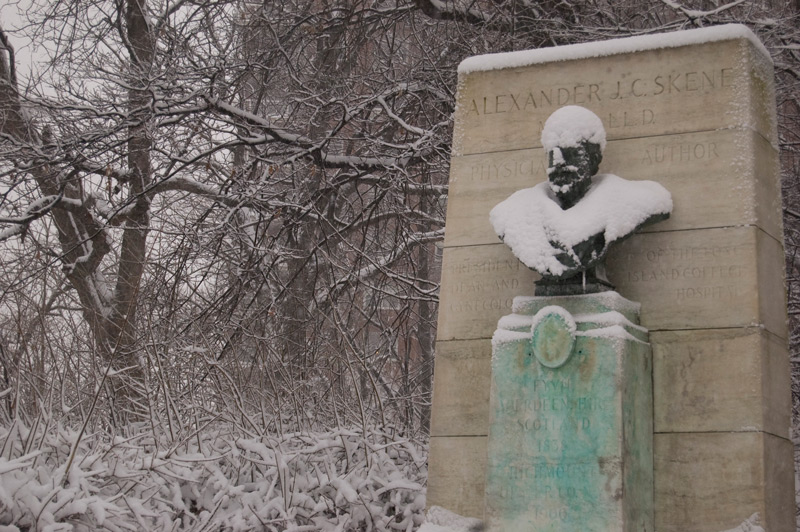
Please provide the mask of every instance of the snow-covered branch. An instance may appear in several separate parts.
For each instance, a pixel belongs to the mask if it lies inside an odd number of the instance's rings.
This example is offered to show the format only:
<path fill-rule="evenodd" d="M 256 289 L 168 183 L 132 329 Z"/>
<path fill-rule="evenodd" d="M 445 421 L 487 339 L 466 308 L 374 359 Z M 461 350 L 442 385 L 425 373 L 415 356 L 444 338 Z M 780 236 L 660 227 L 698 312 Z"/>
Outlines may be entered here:
<path fill-rule="evenodd" d="M 674 0 L 661 0 L 664 4 L 673 9 L 680 12 L 688 18 L 692 20 L 703 18 L 707 18 L 715 16 L 746 2 L 748 0 L 734 0 L 734 1 L 711 10 L 699 10 L 686 8 L 678 2 Z"/>
<path fill-rule="evenodd" d="M 63 190 L 57 195 L 43 196 L 30 203 L 25 210 L 23 215 L 18 217 L 0 217 L 0 223 L 11 224 L 11 226 L 0 231 L 0 241 L 5 240 L 13 236 L 24 233 L 30 224 L 34 221 L 49 213 L 53 208 L 60 208 L 67 211 L 76 212 L 83 207 L 83 202 L 77 199 L 64 197 Z"/>
<path fill-rule="evenodd" d="M 366 171 L 404 168 L 417 162 L 429 152 L 427 148 L 419 152 L 391 157 L 376 157 L 333 154 L 323 147 L 330 139 L 315 141 L 310 138 L 300 134 L 289 132 L 272 124 L 269 119 L 261 117 L 247 111 L 215 98 L 207 98 L 209 107 L 227 116 L 244 121 L 248 126 L 255 127 L 264 132 L 266 136 L 261 139 L 251 137 L 245 141 L 250 144 L 273 141 L 303 149 L 302 153 L 296 156 L 304 155 L 313 159 L 315 163 L 325 168 L 351 168 Z M 415 133 L 424 133 L 421 129 L 415 128 Z M 406 128 L 411 127 L 404 123 Z"/>
<path fill-rule="evenodd" d="M 396 247 L 386 256 L 380 259 L 374 259 L 365 255 L 364 258 L 368 260 L 368 265 L 350 273 L 338 280 L 326 290 L 322 292 L 315 298 L 321 304 L 329 300 L 335 300 L 341 291 L 348 286 L 354 286 L 380 272 L 390 276 L 397 275 L 388 269 L 412 248 L 421 245 L 444 240 L 444 228 L 425 233 L 412 235 L 401 245 Z"/>
<path fill-rule="evenodd" d="M 475 2 L 468 0 L 414 0 L 417 7 L 426 15 L 435 20 L 465 22 L 471 24 L 486 24 L 492 20 L 485 12 L 478 8 L 474 7 Z"/>

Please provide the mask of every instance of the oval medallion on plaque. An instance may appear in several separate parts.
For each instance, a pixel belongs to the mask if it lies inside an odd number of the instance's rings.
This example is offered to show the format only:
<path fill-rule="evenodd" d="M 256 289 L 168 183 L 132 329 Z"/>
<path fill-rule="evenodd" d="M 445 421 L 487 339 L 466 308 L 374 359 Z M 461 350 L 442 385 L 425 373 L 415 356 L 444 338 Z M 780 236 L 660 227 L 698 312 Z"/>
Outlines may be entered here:
<path fill-rule="evenodd" d="M 569 358 L 575 345 L 575 338 L 576 324 L 571 314 L 562 307 L 554 306 L 548 306 L 540 310 L 534 318 L 532 329 L 532 348 L 534 355 L 543 366 L 550 368 L 558 368 L 565 364 Z"/>

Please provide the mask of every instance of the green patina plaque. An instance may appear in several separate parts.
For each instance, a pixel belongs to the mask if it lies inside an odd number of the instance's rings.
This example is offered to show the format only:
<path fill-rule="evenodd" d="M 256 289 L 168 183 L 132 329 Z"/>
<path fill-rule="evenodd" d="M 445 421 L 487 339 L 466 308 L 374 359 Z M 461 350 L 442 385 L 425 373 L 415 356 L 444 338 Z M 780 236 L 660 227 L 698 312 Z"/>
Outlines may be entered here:
<path fill-rule="evenodd" d="M 626 332 L 625 327 L 581 322 L 580 330 L 576 331 L 569 311 L 542 308 L 533 321 L 532 333 L 506 331 L 494 337 L 486 502 L 487 529 L 493 532 L 653 532 L 652 417 L 651 358 L 649 345 Z"/>
<path fill-rule="evenodd" d="M 576 325 L 571 315 L 560 307 L 549 306 L 539 311 L 533 321 L 532 332 L 532 347 L 534 355 L 541 364 L 550 368 L 557 368 L 565 364 L 572 352 L 575 344 L 575 337 Z"/>

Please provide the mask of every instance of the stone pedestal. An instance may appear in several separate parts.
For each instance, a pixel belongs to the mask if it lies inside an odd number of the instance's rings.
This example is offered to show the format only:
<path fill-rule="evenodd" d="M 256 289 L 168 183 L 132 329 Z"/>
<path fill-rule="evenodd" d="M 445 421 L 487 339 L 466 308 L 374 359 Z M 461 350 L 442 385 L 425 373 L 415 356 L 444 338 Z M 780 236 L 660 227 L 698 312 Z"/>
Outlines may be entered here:
<path fill-rule="evenodd" d="M 638 325 L 638 306 L 613 292 L 578 296 L 515 298 L 514 313 L 501 319 L 493 340 L 492 375 L 486 492 L 486 521 L 490 532 L 582 532 L 587 530 L 653 532 L 652 361 L 646 330 Z"/>

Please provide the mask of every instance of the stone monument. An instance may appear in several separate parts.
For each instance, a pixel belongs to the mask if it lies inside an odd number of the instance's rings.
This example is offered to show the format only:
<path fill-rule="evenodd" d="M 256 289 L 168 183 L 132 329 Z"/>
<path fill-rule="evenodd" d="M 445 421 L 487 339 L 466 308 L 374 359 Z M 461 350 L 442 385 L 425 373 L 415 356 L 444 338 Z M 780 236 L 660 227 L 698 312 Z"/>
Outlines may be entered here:
<path fill-rule="evenodd" d="M 517 259 L 486 222 L 491 209 L 516 191 L 547 181 L 548 155 L 538 140 L 546 119 L 557 109 L 570 104 L 585 107 L 599 116 L 609 137 L 599 172 L 612 171 L 630 180 L 655 180 L 668 188 L 676 204 L 669 220 L 647 226 L 606 253 L 606 278 L 595 267 L 596 284 L 611 283 L 625 299 L 641 303 L 641 325 L 648 329 L 652 355 L 654 528 L 660 532 L 720 531 L 734 528 L 755 514 L 768 532 L 794 530 L 792 447 L 788 437 L 790 402 L 777 135 L 772 67 L 768 53 L 748 29 L 737 25 L 468 59 L 460 66 L 437 338 L 427 503 L 482 519 L 487 490 L 487 448 L 490 423 L 491 339 L 499 318 L 510 313 L 534 315 L 540 311 L 519 295 L 534 296 L 535 274 Z M 616 325 L 635 338 L 640 331 L 621 297 L 615 324 L 575 320 L 582 311 L 569 311 L 575 322 L 576 345 L 588 328 Z M 606 247 L 595 241 L 575 253 L 579 264 Z M 581 362 L 573 353 L 564 366 Z M 605 406 L 627 404 L 608 398 Z"/>

